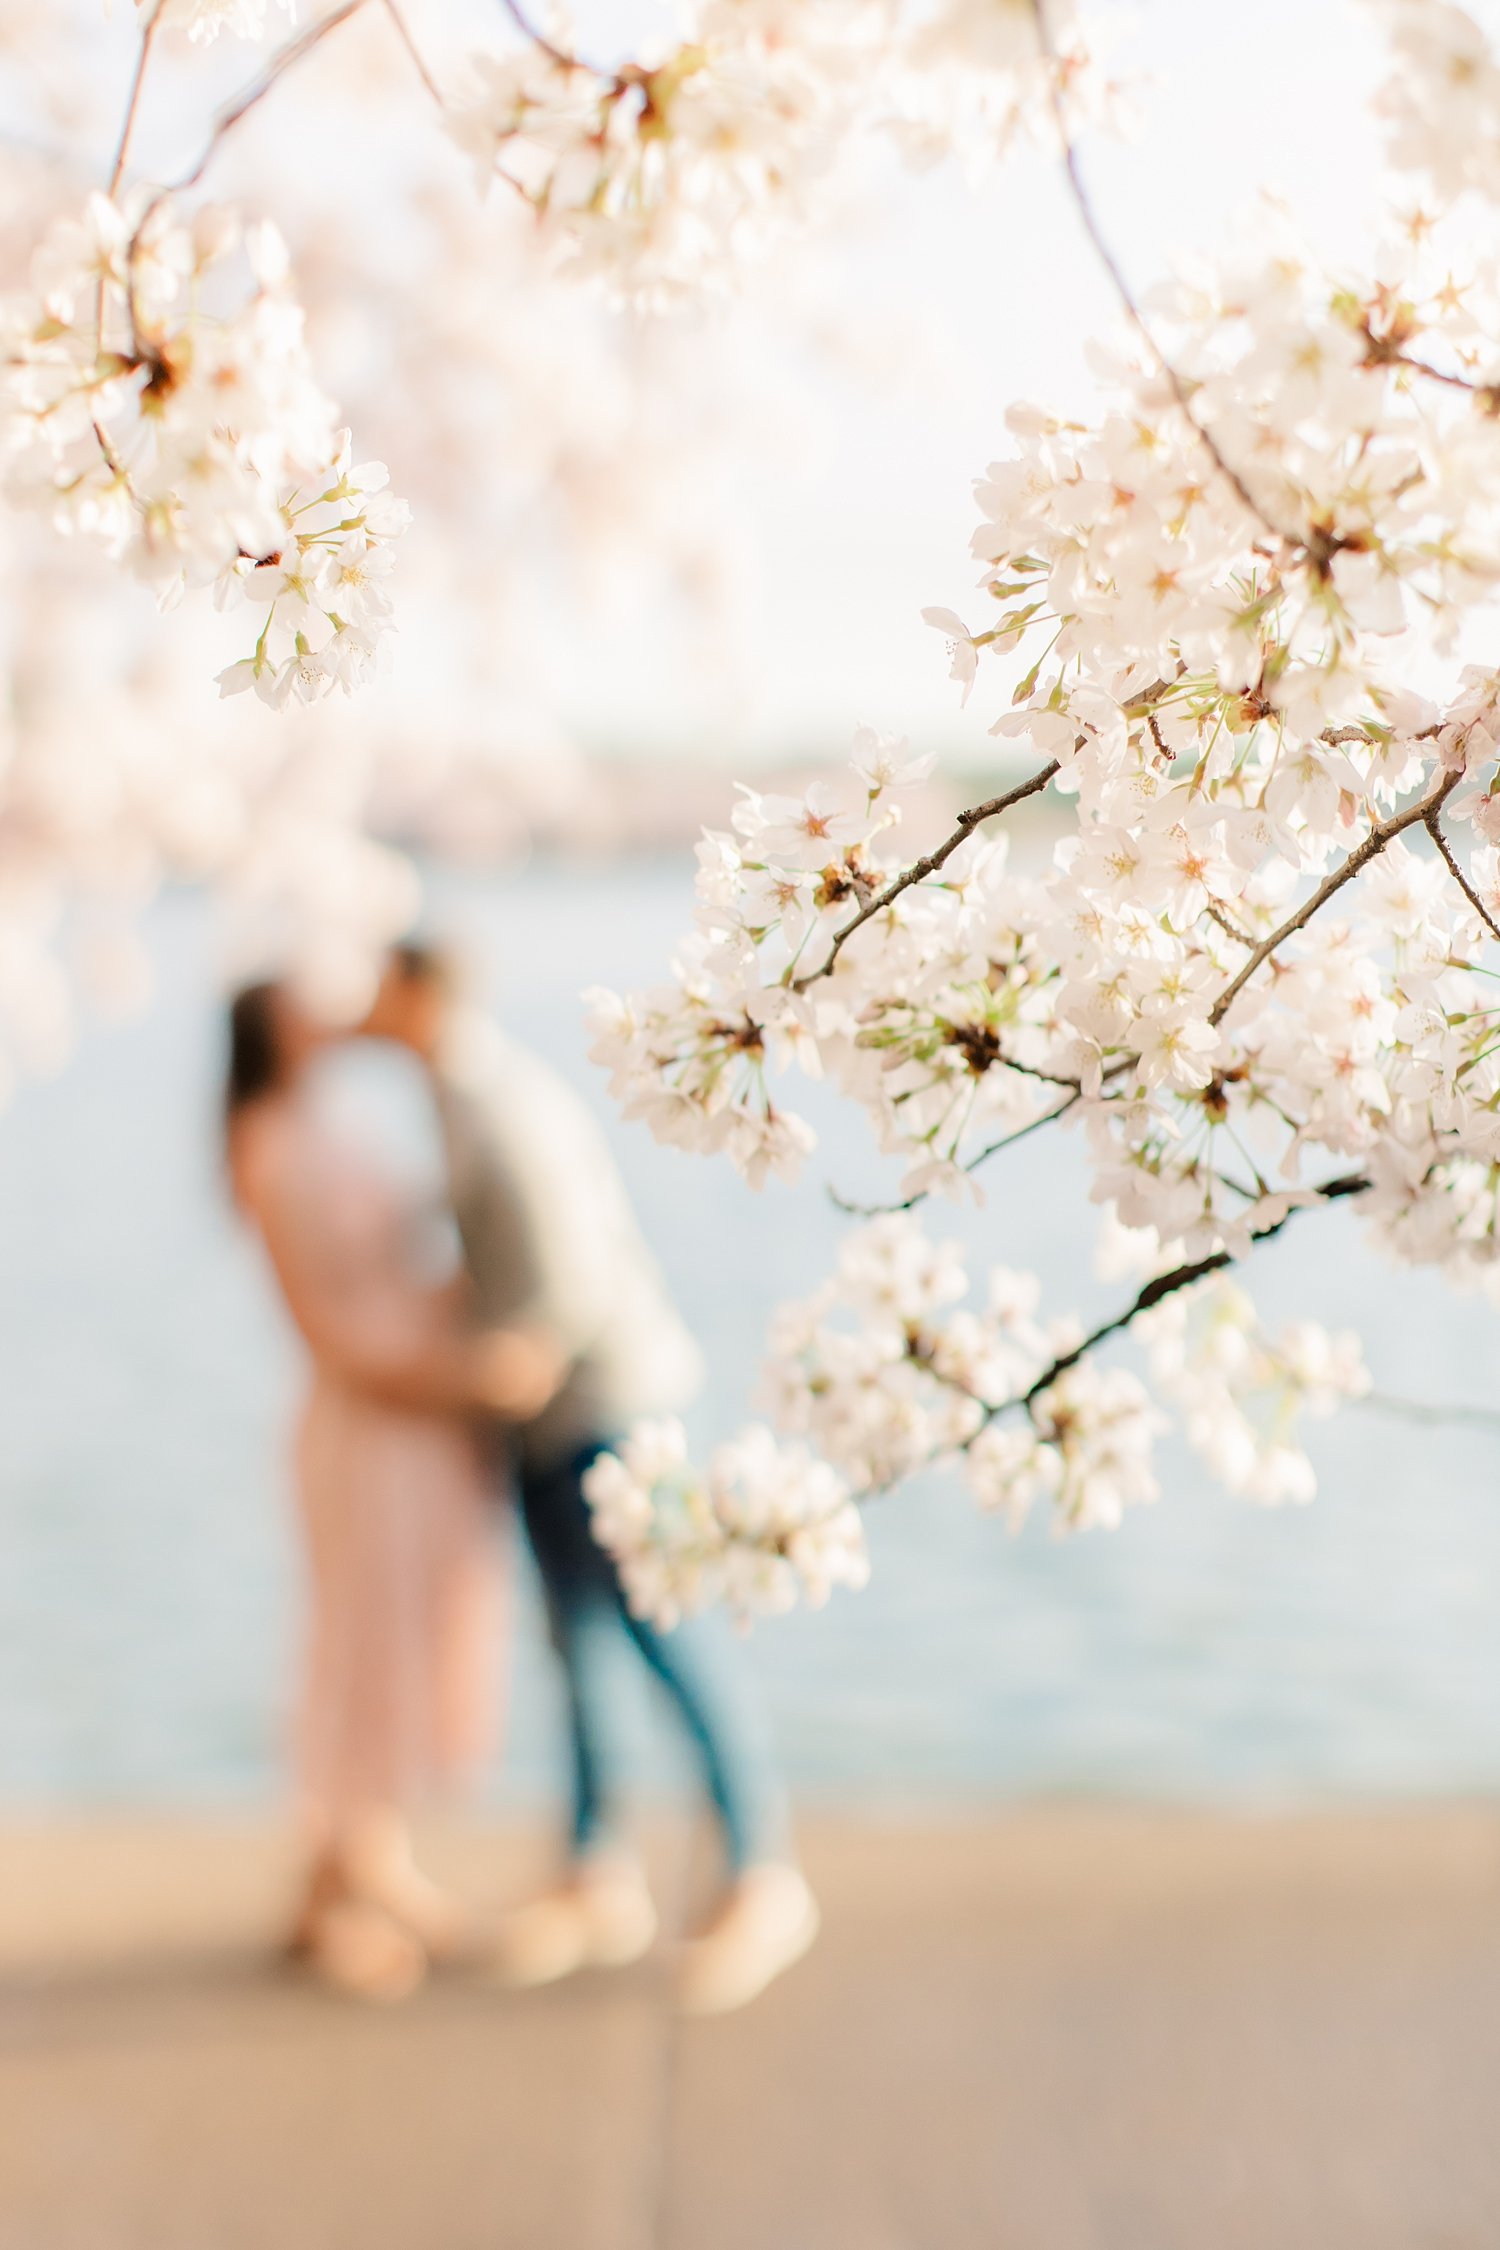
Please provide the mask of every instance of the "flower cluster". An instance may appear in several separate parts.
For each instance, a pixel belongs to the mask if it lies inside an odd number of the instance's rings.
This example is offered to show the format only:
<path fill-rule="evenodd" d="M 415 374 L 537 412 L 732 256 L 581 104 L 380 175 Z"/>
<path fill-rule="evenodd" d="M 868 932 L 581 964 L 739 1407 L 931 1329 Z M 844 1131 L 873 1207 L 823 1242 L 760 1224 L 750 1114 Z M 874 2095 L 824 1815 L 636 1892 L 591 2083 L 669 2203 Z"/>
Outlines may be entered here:
<path fill-rule="evenodd" d="M 268 23 L 268 0 L 135 0 L 140 15 L 166 29 L 181 31 L 194 43 L 211 43 L 223 30 L 252 41 L 264 38 Z M 274 0 L 275 6 L 294 22 L 296 15 L 295 0 Z"/>
<path fill-rule="evenodd" d="M 1138 1329 L 1149 1348 L 1153 1374 L 1160 1390 L 1178 1406 L 1188 1439 L 1227 1488 L 1264 1504 L 1311 1501 L 1317 1488 L 1312 1464 L 1295 1437 L 1300 1413 L 1326 1417 L 1343 1401 L 1364 1396 L 1370 1385 L 1357 1337 L 1348 1332 L 1333 1334 L 1308 1319 L 1291 1322 L 1275 1340 L 1263 1333 L 1252 1302 L 1238 1284 L 1219 1278 L 1175 1297 L 1142 1316 Z"/>
<path fill-rule="evenodd" d="M 665 1624 L 720 1597 L 741 1616 L 824 1600 L 834 1584 L 863 1585 L 868 1570 L 858 1505 L 922 1469 L 958 1468 L 979 1506 L 1002 1515 L 1014 1531 L 1042 1501 L 1059 1531 L 1117 1527 L 1126 1510 L 1159 1497 L 1154 1447 L 1170 1424 L 1134 1371 L 1080 1354 L 1076 1324 L 1037 1320 L 1037 1277 L 1001 1267 L 990 1272 L 983 1309 L 973 1308 L 960 1245 L 931 1242 L 911 1215 L 889 1215 L 847 1236 L 832 1279 L 809 1300 L 784 1307 L 773 1326 L 765 1403 L 791 1445 L 759 1426 L 716 1453 L 705 1476 L 689 1467 L 679 1424 L 639 1424 L 617 1455 L 604 1455 L 587 1479 L 596 1535 L 620 1564 L 634 1606 Z M 1239 1286 L 1215 1276 L 1175 1289 L 1138 1321 L 1157 1393 L 1177 1407 L 1188 1439 L 1231 1489 L 1263 1504 L 1311 1498 L 1316 1480 L 1295 1433 L 1300 1414 L 1326 1415 L 1369 1388 L 1357 1341 L 1301 1319 L 1270 1339 Z"/>
<path fill-rule="evenodd" d="M 806 210 L 810 193 L 856 134 L 890 133 L 923 160 L 953 147 L 992 159 L 1023 126 L 1050 117 L 1050 88 L 1063 78 L 1078 93 L 1086 62 L 1074 39 L 1070 7 L 1050 7 L 1065 53 L 1054 63 L 1043 54 L 1031 0 L 947 0 L 935 12 L 891 0 L 697 0 L 684 41 L 656 59 L 601 70 L 538 38 L 516 51 L 474 58 L 471 93 L 455 109 L 451 129 L 486 183 L 498 173 L 525 196 L 581 273 L 601 273 L 626 295 L 668 298 L 721 278 L 726 262 L 756 252 Z"/>
<path fill-rule="evenodd" d="M 861 1518 L 837 1474 L 798 1445 L 782 1445 L 764 1425 L 752 1425 L 716 1449 L 704 1474 L 690 1467 L 682 1425 L 664 1420 L 637 1424 L 615 1453 L 605 1453 L 589 1468 L 584 1483 L 595 1535 L 616 1560 L 632 1609 L 666 1627 L 714 1601 L 723 1601 L 745 1623 L 755 1613 L 780 1613 L 802 1600 L 820 1607 L 837 1586 L 862 1587 L 870 1571 Z"/>
<path fill-rule="evenodd" d="M 857 944 L 837 943 L 852 919 L 875 906 L 899 867 L 891 851 L 906 792 L 929 773 L 933 761 L 865 728 L 856 737 L 849 775 L 813 784 L 800 799 L 743 790 L 730 833 L 710 833 L 699 848 L 698 927 L 679 958 L 675 983 L 627 1000 L 599 988 L 588 996 L 596 1059 L 612 1069 L 614 1093 L 664 1141 L 706 1152 L 724 1150 L 756 1185 L 770 1173 L 792 1177 L 814 1142 L 810 1127 L 771 1096 L 770 1075 L 792 1061 L 835 1080 L 870 1112 L 883 1147 L 907 1157 L 907 1193 L 958 1178 L 962 1146 L 1027 1124 L 1056 1096 L 1042 1077 L 1054 980 L 1035 939 L 1041 892 L 1008 874 L 1005 839 L 977 838 L 950 855 L 939 882 L 911 888 L 862 927 Z"/>
<path fill-rule="evenodd" d="M 930 610 L 965 700 L 987 679 L 1002 691 L 993 733 L 1029 754 L 1031 781 L 974 808 L 920 858 L 896 849 L 905 780 L 897 748 L 862 737 L 853 773 L 786 802 L 750 795 L 700 850 L 698 925 L 675 982 L 637 1001 L 595 997 L 596 1047 L 629 1111 L 679 1145 L 728 1151 L 753 1178 L 792 1167 L 808 1137 L 772 1089 L 790 1064 L 833 1079 L 871 1114 L 881 1145 L 904 1158 L 903 1197 L 966 1187 L 976 1168 L 1054 1118 L 1083 1135 L 1097 1201 L 1143 1239 L 1151 1280 L 1105 1329 L 1037 1328 L 1034 1283 L 1000 1273 L 987 1311 L 971 1311 L 957 1250 L 933 1253 L 901 1218 L 852 1237 L 827 1288 L 777 1320 L 769 1389 L 777 1424 L 814 1442 L 857 1493 L 881 1488 L 933 1461 L 957 1460 L 982 1500 L 1015 1516 L 1046 1495 L 1064 1522 L 1109 1522 L 1155 1490 L 1149 1455 L 1161 1418 L 1135 1374 L 1091 1356 L 1101 1339 L 1142 1319 L 1156 1393 L 1180 1407 L 1190 1439 L 1230 1487 L 1265 1501 L 1308 1496 L 1313 1478 L 1294 1423 L 1366 1388 L 1356 1344 L 1303 1322 L 1269 1339 L 1237 1287 L 1201 1278 L 1318 1205 L 1350 1199 L 1386 1249 L 1500 1292 L 1500 672 L 1454 660 L 1494 626 L 1500 583 L 1500 301 L 1490 261 L 1432 215 L 1415 214 L 1380 251 L 1370 274 L 1326 271 L 1274 222 L 1251 254 L 1158 292 L 1094 422 L 1012 409 L 1009 452 L 977 484 L 981 620 Z M 1485 182 L 1478 135 L 1457 136 L 1445 169 L 1422 105 L 1451 76 L 1462 115 L 1496 101 L 1500 66 L 1461 10 L 1390 8 L 1412 93 L 1382 97 L 1398 121 L 1397 155 L 1448 195 Z M 1047 788 L 1067 822 L 1046 870 L 1014 872 L 993 823 L 1020 797 Z"/>
<path fill-rule="evenodd" d="M 1164 1421 L 1131 1371 L 1072 1360 L 1080 1332 L 1071 1321 L 1039 1322 L 1037 1277 L 1000 1266 L 990 1272 L 982 1311 L 965 1303 L 970 1285 L 958 1243 L 931 1244 L 914 1217 L 898 1213 L 851 1232 L 830 1281 L 808 1301 L 783 1308 L 773 1326 L 766 1400 L 779 1426 L 811 1439 L 858 1494 L 881 1490 L 929 1465 L 959 1464 L 979 1503 L 1019 1524 L 1037 1497 L 1051 1501 L 1061 1529 L 1115 1524 L 1127 1506 L 1157 1497 L 1150 1456 Z"/>
<path fill-rule="evenodd" d="M 34 257 L 31 290 L 0 304 L 0 479 L 12 496 L 48 511 L 62 530 L 92 541 L 151 583 L 166 606 L 190 586 L 213 584 L 218 603 L 244 600 L 265 615 L 252 655 L 221 678 L 224 693 L 252 685 L 268 703 L 315 699 L 336 682 L 347 691 L 371 677 L 391 607 L 383 583 L 408 510 L 386 493 L 383 466 L 356 466 L 332 406 L 313 377 L 277 231 L 211 207 L 185 223 L 165 197 L 137 205 L 93 194 L 78 217 L 55 223 Z"/>
<path fill-rule="evenodd" d="M 759 1160 L 758 1121 L 790 1156 L 791 1125 L 766 1086 L 766 1067 L 796 1059 L 832 1075 L 874 1115 L 882 1144 L 909 1157 L 904 1194 L 961 1183 L 969 1166 L 1055 1108 L 1088 1133 L 1100 1201 L 1194 1254 L 1247 1243 L 1320 1189 L 1319 1162 L 1372 1173 L 1371 1214 L 1473 1177 L 1493 1141 L 1484 843 L 1469 874 L 1401 840 L 1446 820 L 1496 834 L 1496 676 L 1466 671 L 1444 710 L 1406 683 L 1441 661 L 1459 621 L 1486 608 L 1500 579 L 1500 430 L 1465 369 L 1500 362 L 1500 309 L 1482 283 L 1438 285 L 1431 251 L 1411 244 L 1392 288 L 1332 283 L 1288 253 L 1219 287 L 1174 294 L 1184 407 L 1158 369 L 1122 366 L 1120 404 L 1093 428 L 1013 413 L 1016 452 L 982 480 L 976 550 L 997 621 L 978 631 L 936 611 L 967 694 L 984 660 L 1012 682 L 997 733 L 1025 743 L 1077 809 L 1045 880 L 1015 877 L 978 808 L 923 879 L 898 890 L 891 850 L 899 772 L 816 787 L 799 806 L 747 799 L 701 853 L 699 927 L 676 992 L 596 1007 L 599 1046 L 629 1107 L 674 1139 Z M 1301 900 L 1320 904 L 1368 859 L 1369 874 L 1304 934 Z"/>
<path fill-rule="evenodd" d="M 1449 201 L 1471 187 L 1492 201 L 1500 200 L 1500 65 L 1475 17 L 1450 0 L 1367 0 L 1386 29 L 1394 64 L 1376 105 L 1391 127 L 1391 158 L 1400 169 L 1425 175 L 1437 193 Z"/>

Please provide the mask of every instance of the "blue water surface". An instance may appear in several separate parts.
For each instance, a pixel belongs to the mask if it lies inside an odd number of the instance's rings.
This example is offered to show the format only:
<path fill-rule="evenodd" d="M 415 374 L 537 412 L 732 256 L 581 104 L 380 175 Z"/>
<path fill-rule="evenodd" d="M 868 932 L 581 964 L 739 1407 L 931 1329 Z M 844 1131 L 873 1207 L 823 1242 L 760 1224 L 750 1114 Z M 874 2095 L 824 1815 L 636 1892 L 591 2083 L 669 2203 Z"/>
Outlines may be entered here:
<path fill-rule="evenodd" d="M 792 1780 L 805 1796 L 897 1802 L 1079 1792 L 1252 1802 L 1500 1791 L 1500 1434 L 1407 1426 L 1361 1407 L 1313 1430 L 1322 1493 L 1311 1508 L 1265 1512 L 1221 1494 L 1183 1451 L 1167 1450 L 1164 1500 L 1115 1534 L 1057 1541 L 1038 1523 L 1014 1539 L 938 1478 L 873 1511 L 874 1583 L 821 1614 L 765 1623 L 750 1640 Z M 299 1596 L 285 1481 L 285 1436 L 299 1379 L 296 1350 L 221 1190 L 216 1137 L 218 986 L 207 912 L 186 895 L 165 900 L 149 923 L 159 987 L 151 1013 L 129 1028 L 90 1028 L 65 1075 L 23 1095 L 0 1124 L 0 1802 L 13 1808 L 254 1802 L 277 1794 Z M 696 1432 L 720 1435 L 750 1410 L 767 1312 L 825 1272 L 841 1226 L 822 1185 L 877 1194 L 885 1181 L 862 1120 L 810 1096 L 824 1139 L 803 1185 L 753 1196 L 723 1164 L 666 1153 L 614 1118 L 584 1051 L 579 988 L 655 980 L 687 920 L 689 872 L 679 860 L 434 880 L 434 909 L 481 952 L 509 1025 L 556 1061 L 604 1113 L 643 1217 L 713 1367 Z M 1404 1395 L 1486 1403 L 1495 1392 L 1500 1316 L 1425 1275 L 1393 1272 L 1363 1246 L 1351 1215 L 1304 1220 L 1261 1257 L 1255 1293 L 1272 1318 L 1304 1313 L 1363 1328 L 1377 1382 Z M 1006 1160 L 979 1221 L 938 1206 L 935 1225 L 972 1231 L 994 1255 L 1041 1270 L 1050 1304 L 1103 1311 L 1122 1294 L 1091 1273 L 1092 1225 L 1073 1144 L 1043 1135 Z M 555 1689 L 524 1580 L 506 1763 L 489 1784 L 495 1801 L 528 1801 L 553 1789 L 558 1763 Z M 393 1063 L 363 1063 L 369 1106 L 415 1168 L 432 1167 L 413 1088 Z M 621 1671 L 621 1706 L 635 1771 L 654 1784 L 678 1770 L 638 1681 Z"/>

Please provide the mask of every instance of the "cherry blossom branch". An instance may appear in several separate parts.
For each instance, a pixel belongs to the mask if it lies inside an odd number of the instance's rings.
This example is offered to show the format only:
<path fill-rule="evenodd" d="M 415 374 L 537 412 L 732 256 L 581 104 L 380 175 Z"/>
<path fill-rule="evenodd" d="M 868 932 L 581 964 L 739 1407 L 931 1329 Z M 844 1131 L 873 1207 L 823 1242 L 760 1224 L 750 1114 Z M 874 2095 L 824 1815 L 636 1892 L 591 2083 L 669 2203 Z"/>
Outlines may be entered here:
<path fill-rule="evenodd" d="M 1500 926 L 1482 902 L 1463 870 L 1441 826 L 1437 811 L 1433 809 L 1424 823 L 1449 871 L 1473 909 L 1493 936 L 1500 940 Z"/>
<path fill-rule="evenodd" d="M 1375 823 L 1362 841 L 1308 899 L 1262 942 L 1258 944 L 1215 1003 L 1208 1017 L 1210 1026 L 1217 1026 L 1249 979 L 1286 939 L 1305 926 L 1338 890 L 1355 877 L 1366 864 L 1409 827 L 1428 824 L 1461 777 L 1456 771 L 1445 775 L 1435 791 L 1386 821 Z"/>
<path fill-rule="evenodd" d="M 153 207 L 164 195 L 184 192 L 199 183 L 217 148 L 226 135 L 270 93 L 282 77 L 315 49 L 322 41 L 369 5 L 371 0 L 343 0 L 341 5 L 280 48 L 261 77 L 231 102 L 217 115 L 209 139 L 192 169 L 153 199 Z"/>
<path fill-rule="evenodd" d="M 404 16 L 396 0 L 382 0 L 382 4 L 401 42 L 405 48 L 426 90 L 440 110 L 447 110 L 448 104 L 417 45 Z"/>
<path fill-rule="evenodd" d="M 193 169 L 169 185 L 159 188 L 147 201 L 130 241 L 126 255 L 127 301 L 134 351 L 141 362 L 151 357 L 142 341 L 137 320 L 135 288 L 136 261 L 145 230 L 166 200 L 199 184 L 218 147 L 227 134 L 268 95 L 283 76 L 314 50 L 324 39 L 363 10 L 370 0 L 343 0 L 341 5 L 280 48 L 263 74 L 220 112 Z M 96 423 L 96 434 L 108 460 L 110 452 Z"/>
<path fill-rule="evenodd" d="M 119 139 L 109 178 L 108 195 L 114 197 L 124 176 L 129 149 L 155 33 L 158 27 L 164 0 L 155 0 L 142 26 L 139 50 Z"/>
<path fill-rule="evenodd" d="M 1401 352 L 1386 352 L 1377 348 L 1367 354 L 1366 364 L 1399 367 L 1444 386 L 1462 390 L 1481 400 L 1492 401 L 1495 395 L 1495 386 L 1476 383 L 1471 379 Z"/>
<path fill-rule="evenodd" d="M 1233 922 L 1216 901 L 1209 899 L 1204 910 L 1210 919 L 1227 935 L 1236 942 L 1247 947 L 1253 947 L 1257 941 Z"/>
<path fill-rule="evenodd" d="M 1082 1089 L 1074 1083 L 1073 1089 L 1063 1101 L 1050 1110 L 1043 1111 L 1024 1124 L 985 1146 L 966 1162 L 964 1170 L 971 1174 L 992 1157 L 1023 1140 L 1043 1127 L 1062 1118 L 1082 1099 Z M 1066 1082 L 1058 1079 L 1059 1085 Z"/>
<path fill-rule="evenodd" d="M 1019 802 L 1044 790 L 1059 769 L 1059 760 L 1053 759 L 1036 773 L 1007 792 L 959 814 L 954 831 L 933 852 L 920 858 L 877 894 L 834 934 L 828 953 L 819 967 L 794 980 L 791 989 L 800 992 L 830 974 L 845 943 L 865 924 L 887 908 L 901 894 L 939 870 L 980 825 L 1003 814 Z"/>
<path fill-rule="evenodd" d="M 986 1408 L 987 1421 L 1018 1405 L 1030 1412 L 1038 1398 L 1064 1374 L 1110 1337 L 1125 1330 L 1142 1314 L 1206 1276 L 1242 1261 L 1233 1251 L 1223 1248 L 1205 1257 L 1185 1263 L 1146 1282 L 1128 1308 L 1096 1328 L 1066 1352 L 1059 1354 L 1024 1393 L 993 1408 Z M 1368 1191 L 1370 1180 L 1362 1174 L 1348 1174 L 1324 1183 L 1314 1192 L 1325 1205 Z M 1258 1245 L 1278 1235 L 1299 1212 L 1315 1206 L 1296 1204 L 1271 1225 L 1252 1231 L 1251 1242 Z"/>
<path fill-rule="evenodd" d="M 1477 381 L 1456 371 L 1442 368 L 1405 351 L 1394 337 L 1382 337 L 1376 333 L 1367 315 L 1357 326 L 1365 347 L 1364 365 L 1398 367 L 1442 386 L 1463 391 L 1472 396 L 1484 411 L 1493 414 L 1500 406 L 1500 384 Z"/>
<path fill-rule="evenodd" d="M 1140 307 L 1100 225 L 1084 180 L 1067 120 L 1061 85 L 1059 63 L 1047 23 L 1045 0 L 1029 0 L 1041 51 L 1048 66 L 1049 99 L 1060 141 L 1063 167 L 1082 227 L 1127 316 L 1164 377 L 1174 399 L 1211 461 L 1246 509 L 1274 537 L 1291 547 L 1308 548 L 1306 537 L 1278 523 L 1252 493 L 1242 476 L 1223 454 L 1215 438 L 1193 411 L 1191 389 L 1164 351 Z"/>
<path fill-rule="evenodd" d="M 1076 1077 L 1051 1071 L 1022 1061 L 1007 1054 L 1000 1048 L 997 1040 L 993 1055 L 989 1059 L 992 1064 L 1055 1087 L 1077 1090 L 1080 1083 Z M 955 1038 L 955 1028 L 943 1019 L 936 1019 L 949 1038 L 950 1043 L 964 1044 Z"/>

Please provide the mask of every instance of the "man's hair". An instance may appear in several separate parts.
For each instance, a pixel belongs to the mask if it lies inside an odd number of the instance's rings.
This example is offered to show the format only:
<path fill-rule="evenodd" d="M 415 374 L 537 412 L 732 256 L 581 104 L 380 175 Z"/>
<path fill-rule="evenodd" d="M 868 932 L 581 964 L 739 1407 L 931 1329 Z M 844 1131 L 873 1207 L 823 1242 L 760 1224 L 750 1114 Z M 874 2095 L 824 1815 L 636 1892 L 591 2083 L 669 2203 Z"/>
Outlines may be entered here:
<path fill-rule="evenodd" d="M 450 950 L 434 942 L 414 939 L 400 942 L 391 948 L 390 958 L 399 975 L 405 979 L 438 989 L 445 997 L 457 993 L 461 980 L 458 962 Z"/>

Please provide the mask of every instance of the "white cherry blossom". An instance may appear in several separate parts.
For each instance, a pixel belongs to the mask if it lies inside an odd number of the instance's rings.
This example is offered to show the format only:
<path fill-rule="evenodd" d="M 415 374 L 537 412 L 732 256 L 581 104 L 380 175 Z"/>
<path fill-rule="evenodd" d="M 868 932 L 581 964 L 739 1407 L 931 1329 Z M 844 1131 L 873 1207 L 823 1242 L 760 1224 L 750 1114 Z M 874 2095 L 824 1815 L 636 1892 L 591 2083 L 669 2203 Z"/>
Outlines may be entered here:
<path fill-rule="evenodd" d="M 389 496 L 382 464 L 354 465 L 348 435 L 312 374 L 282 242 L 274 227 L 210 207 L 185 221 L 166 198 L 117 200 L 94 193 L 75 218 L 57 221 L 34 255 L 32 290 L 0 303 L 0 476 L 12 497 L 48 512 L 59 529 L 95 543 L 146 580 L 166 606 L 191 586 L 213 585 L 219 605 L 241 600 L 263 613 L 253 653 L 220 677 L 225 694 L 253 686 L 267 703 L 315 699 L 336 683 L 348 690 L 370 672 L 390 608 L 380 584 L 409 511 Z M 226 289 L 234 293 L 225 312 L 204 309 Z"/>

